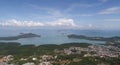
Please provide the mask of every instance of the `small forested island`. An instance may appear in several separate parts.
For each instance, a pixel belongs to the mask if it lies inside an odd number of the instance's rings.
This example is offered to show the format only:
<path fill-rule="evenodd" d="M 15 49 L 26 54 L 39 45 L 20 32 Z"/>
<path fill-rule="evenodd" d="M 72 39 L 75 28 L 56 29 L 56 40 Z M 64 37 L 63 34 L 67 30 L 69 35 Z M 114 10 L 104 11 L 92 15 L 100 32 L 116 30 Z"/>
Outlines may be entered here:
<path fill-rule="evenodd" d="M 120 47 L 115 46 L 108 44 L 100 45 L 96 45 L 88 43 L 66 43 L 58 45 L 56 44 L 49 44 L 39 45 L 37 46 L 32 44 L 26 45 L 21 45 L 21 43 L 15 42 L 0 42 L 0 65 L 5 65 L 3 64 L 10 65 L 118 65 L 120 64 L 119 60 L 120 62 Z"/>
<path fill-rule="evenodd" d="M 36 34 L 30 33 L 20 33 L 19 35 L 15 36 L 2 37 L 0 37 L 0 40 L 16 40 L 24 38 L 31 38 L 35 37 L 39 37 L 41 36 Z"/>

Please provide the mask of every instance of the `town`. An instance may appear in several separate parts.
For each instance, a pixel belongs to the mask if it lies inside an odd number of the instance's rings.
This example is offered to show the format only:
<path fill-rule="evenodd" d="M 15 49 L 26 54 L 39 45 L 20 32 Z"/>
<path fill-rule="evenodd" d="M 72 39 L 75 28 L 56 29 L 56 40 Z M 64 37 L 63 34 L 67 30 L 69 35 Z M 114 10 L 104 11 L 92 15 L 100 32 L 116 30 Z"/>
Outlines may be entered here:
<path fill-rule="evenodd" d="M 97 62 L 101 60 L 99 59 L 114 58 L 119 58 L 120 54 L 120 48 L 119 48 L 115 46 L 107 45 L 109 46 L 103 45 L 97 45 L 93 44 L 91 45 L 87 45 L 86 47 L 72 46 L 67 47 L 62 49 L 56 48 L 53 50 L 52 49 L 52 54 L 41 54 L 43 55 L 34 54 L 30 56 L 26 57 L 22 56 L 24 57 L 21 56 L 20 58 L 13 57 L 16 55 L 0 55 L 0 65 L 72 65 L 72 63 L 82 62 L 86 59 L 84 58 L 91 59 L 93 60 L 86 60 L 88 61 L 92 62 L 90 61 L 97 63 L 94 65 L 111 65 L 108 63 L 101 61 L 102 62 Z M 118 60 L 119 62 L 119 59 Z"/>

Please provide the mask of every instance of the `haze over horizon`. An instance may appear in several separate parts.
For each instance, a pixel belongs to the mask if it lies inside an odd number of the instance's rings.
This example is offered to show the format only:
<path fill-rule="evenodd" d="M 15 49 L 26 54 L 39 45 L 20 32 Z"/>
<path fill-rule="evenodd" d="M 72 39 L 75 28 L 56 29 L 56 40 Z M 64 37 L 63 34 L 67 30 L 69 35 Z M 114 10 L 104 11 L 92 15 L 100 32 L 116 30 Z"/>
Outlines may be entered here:
<path fill-rule="evenodd" d="M 120 0 L 0 0 L 0 15 L 2 15 L 0 18 L 0 29 L 5 28 L 44 28 L 53 28 L 58 29 L 56 28 L 69 29 L 86 29 L 105 30 L 119 30 L 120 26 Z"/>

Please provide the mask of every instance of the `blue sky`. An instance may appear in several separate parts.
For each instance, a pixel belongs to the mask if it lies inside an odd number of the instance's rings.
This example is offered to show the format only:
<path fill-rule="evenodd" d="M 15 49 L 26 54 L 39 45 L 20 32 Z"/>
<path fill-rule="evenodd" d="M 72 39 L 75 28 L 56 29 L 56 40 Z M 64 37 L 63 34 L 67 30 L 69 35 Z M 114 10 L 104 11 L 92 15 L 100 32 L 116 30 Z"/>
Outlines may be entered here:
<path fill-rule="evenodd" d="M 69 28 L 87 29 L 119 29 L 120 27 L 120 0 L 0 0 L 0 27 L 14 26 L 19 27 L 35 27 L 39 28 L 50 27 Z"/>

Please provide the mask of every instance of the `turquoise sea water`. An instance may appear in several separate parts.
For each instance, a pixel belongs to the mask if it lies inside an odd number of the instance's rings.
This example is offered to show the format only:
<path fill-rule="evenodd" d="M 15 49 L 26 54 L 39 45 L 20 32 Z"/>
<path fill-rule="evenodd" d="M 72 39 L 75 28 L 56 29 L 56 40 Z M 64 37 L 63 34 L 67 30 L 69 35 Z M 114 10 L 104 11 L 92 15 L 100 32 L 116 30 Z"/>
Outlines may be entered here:
<path fill-rule="evenodd" d="M 110 31 L 106 30 L 108 31 L 102 30 L 64 30 L 66 29 L 62 30 L 52 30 L 48 29 L 50 30 L 46 29 L 0 29 L 0 37 L 12 36 L 16 36 L 17 35 L 20 33 L 32 33 L 37 34 L 42 36 L 39 38 L 28 38 L 16 40 L 8 41 L 0 40 L 0 42 L 20 42 L 22 44 L 33 44 L 37 45 L 46 44 L 59 44 L 73 42 L 83 42 L 97 44 L 106 43 L 103 41 L 93 41 L 81 39 L 71 39 L 67 38 L 67 35 L 72 34 L 76 34 L 90 36 L 100 36 L 107 37 L 116 36 L 120 36 L 120 31 L 116 30 L 117 31 L 112 31 L 108 30 Z"/>

